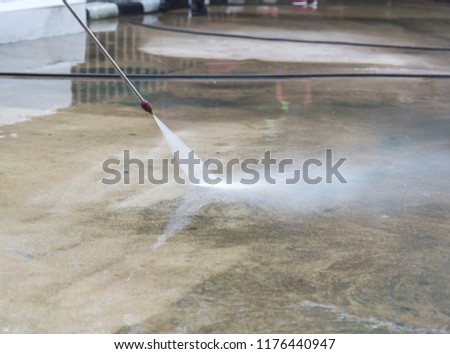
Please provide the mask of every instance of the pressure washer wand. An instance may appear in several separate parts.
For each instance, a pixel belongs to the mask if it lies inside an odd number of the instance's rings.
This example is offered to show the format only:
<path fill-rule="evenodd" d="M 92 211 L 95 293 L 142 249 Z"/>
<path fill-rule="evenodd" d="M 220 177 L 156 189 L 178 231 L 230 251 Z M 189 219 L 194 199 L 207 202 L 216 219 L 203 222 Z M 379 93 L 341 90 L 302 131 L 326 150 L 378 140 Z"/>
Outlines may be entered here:
<path fill-rule="evenodd" d="M 111 63 L 114 69 L 119 75 L 124 82 L 133 93 L 140 102 L 142 108 L 153 116 L 153 112 L 152 105 L 147 101 L 146 101 L 135 87 L 130 81 L 125 74 L 103 46 L 88 27 L 79 17 L 73 9 L 68 3 L 67 0 L 63 0 L 64 4 L 79 23 L 85 31 L 88 34 L 98 47 Z"/>

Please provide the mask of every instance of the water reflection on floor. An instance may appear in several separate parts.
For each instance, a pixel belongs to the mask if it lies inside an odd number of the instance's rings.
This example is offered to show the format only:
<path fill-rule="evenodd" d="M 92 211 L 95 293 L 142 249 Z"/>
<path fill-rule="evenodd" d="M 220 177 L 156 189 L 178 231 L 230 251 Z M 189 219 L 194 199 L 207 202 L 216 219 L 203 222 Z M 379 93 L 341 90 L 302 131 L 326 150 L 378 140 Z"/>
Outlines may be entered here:
<path fill-rule="evenodd" d="M 133 157 L 144 159 L 170 157 L 170 152 L 154 122 L 141 111 L 130 94 L 119 81 L 71 80 L 72 107 L 32 121 L 0 127 L 2 158 L 0 256 L 2 295 L 0 302 L 0 332 L 239 332 L 449 332 L 450 200 L 449 172 L 450 90 L 447 80 L 411 79 L 331 79 L 236 81 L 136 81 L 137 87 L 155 106 L 159 117 L 204 159 L 259 158 L 270 148 L 274 156 L 303 159 L 311 157 L 323 158 L 326 148 L 332 148 L 336 157 L 347 156 L 344 175 L 349 183 L 286 186 L 278 185 L 240 191 L 197 188 L 170 183 L 165 185 L 137 184 L 137 169 L 129 169 L 132 185 L 101 185 L 102 163 L 108 157 L 122 158 L 124 149 L 129 149 Z M 121 64 L 130 72 L 282 72 L 393 69 L 384 63 L 303 62 L 272 63 L 250 59 L 246 61 L 167 57 L 136 49 L 154 41 L 154 32 L 121 21 L 116 32 L 97 32 Z M 422 70 L 439 72 L 448 59 L 443 53 L 407 53 Z M 72 72 L 90 71 L 109 72 L 109 66 L 88 43 L 86 63 L 73 65 Z M 253 27 L 269 23 L 250 11 Z M 160 17 L 164 21 L 187 15 L 183 10 Z M 427 44 L 443 45 L 446 39 L 433 37 Z M 323 18 L 333 17 L 332 8 L 324 7 Z M 417 12 L 408 7 L 408 19 Z M 427 40 L 429 31 L 416 37 Z M 402 64 L 398 69 L 407 70 L 410 64 Z M 435 26 L 447 26 L 436 19 Z"/>

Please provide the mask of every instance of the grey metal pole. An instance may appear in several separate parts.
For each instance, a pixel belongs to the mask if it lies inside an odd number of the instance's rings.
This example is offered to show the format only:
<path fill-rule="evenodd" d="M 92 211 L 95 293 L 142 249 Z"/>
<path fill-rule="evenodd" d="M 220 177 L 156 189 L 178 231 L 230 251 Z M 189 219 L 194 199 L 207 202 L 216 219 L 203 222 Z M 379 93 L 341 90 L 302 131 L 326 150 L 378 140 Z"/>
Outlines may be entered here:
<path fill-rule="evenodd" d="M 95 43 L 97 46 L 107 58 L 111 63 L 116 72 L 117 72 L 128 87 L 138 99 L 142 104 L 148 103 L 142 96 L 120 68 L 118 65 L 99 41 L 91 31 L 88 27 L 79 17 L 73 9 L 66 0 L 62 1 L 82 27 Z M 148 112 L 151 113 L 153 112 Z"/>

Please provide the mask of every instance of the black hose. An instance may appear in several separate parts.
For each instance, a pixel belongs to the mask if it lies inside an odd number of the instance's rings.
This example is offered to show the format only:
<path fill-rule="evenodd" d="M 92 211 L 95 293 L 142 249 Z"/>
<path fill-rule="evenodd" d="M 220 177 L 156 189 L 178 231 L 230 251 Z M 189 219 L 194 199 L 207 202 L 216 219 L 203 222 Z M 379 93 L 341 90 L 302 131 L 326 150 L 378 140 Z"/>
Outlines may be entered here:
<path fill-rule="evenodd" d="M 141 80 L 158 80 L 177 79 L 181 80 L 185 79 L 194 80 L 228 80 L 251 79 L 297 79 L 320 78 L 396 78 L 413 79 L 417 78 L 434 79 L 450 79 L 450 74 L 437 74 L 421 73 L 417 74 L 401 73 L 349 73 L 343 72 L 341 73 L 313 73 L 305 74 L 301 73 L 279 74 L 187 74 L 127 74 L 127 78 Z M 0 78 L 31 79 L 104 79 L 110 80 L 120 79 L 119 75 L 115 74 L 83 73 L 70 73 L 66 74 L 50 73 L 38 73 L 6 72 L 0 72 Z"/>
<path fill-rule="evenodd" d="M 359 47 L 382 48 L 404 50 L 429 51 L 450 51 L 450 47 L 433 47 L 411 46 L 398 45 L 380 44 L 364 43 L 340 41 L 326 41 L 316 40 L 294 39 L 284 38 L 251 36 L 247 35 L 231 34 L 216 32 L 196 31 L 178 28 L 174 28 L 143 23 L 136 21 L 128 21 L 132 24 L 156 30 L 204 36 L 211 36 L 228 38 L 245 39 L 267 41 L 298 43 L 329 45 L 334 45 L 355 46 Z"/>
<path fill-rule="evenodd" d="M 265 74 L 259 73 L 251 74 L 126 74 L 130 79 L 151 80 L 183 79 L 196 80 L 209 80 L 207 79 L 222 80 L 259 79 L 296 79 L 319 78 L 397 78 L 412 79 L 416 78 L 437 79 L 450 79 L 450 74 L 442 73 L 435 74 L 423 73 L 412 74 L 408 73 L 344 73 L 313 73 Z M 429 51 L 450 51 L 449 47 L 423 47 L 381 44 L 362 43 L 339 41 L 321 41 L 297 39 L 288 39 L 268 37 L 261 37 L 244 35 L 220 33 L 198 31 L 147 24 L 135 21 L 128 21 L 132 24 L 156 30 L 207 36 L 214 36 L 230 38 L 297 43 L 320 44 L 383 48 L 406 50 Z M 39 79 L 120 79 L 119 75 L 113 74 L 85 73 L 71 73 L 67 74 L 47 73 L 0 72 L 0 78 Z"/>

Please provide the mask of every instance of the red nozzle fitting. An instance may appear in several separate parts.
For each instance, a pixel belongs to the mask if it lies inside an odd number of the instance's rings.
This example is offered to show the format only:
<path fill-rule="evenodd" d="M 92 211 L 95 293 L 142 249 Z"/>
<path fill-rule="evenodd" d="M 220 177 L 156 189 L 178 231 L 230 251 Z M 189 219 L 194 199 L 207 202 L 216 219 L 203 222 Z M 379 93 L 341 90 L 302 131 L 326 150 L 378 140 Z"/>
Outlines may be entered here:
<path fill-rule="evenodd" d="M 145 100 L 144 99 L 141 103 L 141 107 L 147 112 L 153 115 L 152 105 L 147 101 Z"/>

